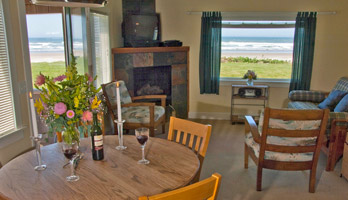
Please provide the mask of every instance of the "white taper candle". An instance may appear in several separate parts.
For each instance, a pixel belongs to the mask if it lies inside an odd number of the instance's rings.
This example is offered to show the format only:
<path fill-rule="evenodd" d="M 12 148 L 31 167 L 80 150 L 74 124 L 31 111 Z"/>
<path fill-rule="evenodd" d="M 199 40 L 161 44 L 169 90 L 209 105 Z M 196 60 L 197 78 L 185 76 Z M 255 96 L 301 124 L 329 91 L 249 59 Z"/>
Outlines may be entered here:
<path fill-rule="evenodd" d="M 116 82 L 116 93 L 117 97 L 116 95 L 117 99 L 117 108 L 118 122 L 121 122 L 122 121 L 121 110 L 121 106 L 120 95 L 120 91 L 119 86 L 120 86 L 119 82 Z"/>
<path fill-rule="evenodd" d="M 32 94 L 33 93 L 29 92 L 30 102 L 31 114 L 32 118 L 33 134 L 34 137 L 38 137 L 38 129 L 37 125 L 36 114 L 34 104 L 34 99 L 32 98 Z"/>

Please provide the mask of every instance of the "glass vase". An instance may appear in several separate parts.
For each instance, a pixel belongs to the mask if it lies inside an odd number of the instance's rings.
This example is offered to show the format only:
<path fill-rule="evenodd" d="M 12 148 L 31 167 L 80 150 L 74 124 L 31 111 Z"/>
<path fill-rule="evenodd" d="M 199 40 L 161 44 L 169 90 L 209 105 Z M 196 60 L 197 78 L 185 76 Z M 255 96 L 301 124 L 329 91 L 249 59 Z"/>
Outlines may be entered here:
<path fill-rule="evenodd" d="M 246 84 L 249 86 L 253 86 L 253 79 L 247 79 Z"/>
<path fill-rule="evenodd" d="M 71 126 L 65 128 L 62 132 L 62 136 L 63 142 L 67 143 L 68 144 L 72 144 L 70 143 L 76 142 L 78 146 L 79 144 L 79 139 L 80 135 L 79 131 L 75 125 L 71 125 Z"/>

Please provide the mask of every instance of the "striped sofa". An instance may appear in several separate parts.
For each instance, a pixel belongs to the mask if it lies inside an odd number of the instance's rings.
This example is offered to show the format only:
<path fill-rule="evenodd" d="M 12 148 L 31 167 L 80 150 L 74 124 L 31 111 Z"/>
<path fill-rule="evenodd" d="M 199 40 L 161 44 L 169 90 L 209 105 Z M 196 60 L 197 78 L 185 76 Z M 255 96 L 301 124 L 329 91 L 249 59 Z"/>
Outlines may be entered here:
<path fill-rule="evenodd" d="M 348 112 L 330 112 L 329 117 L 326 134 L 327 134 L 327 139 L 324 144 L 322 149 L 324 153 L 328 154 L 328 162 L 326 168 L 327 171 L 332 171 L 338 159 L 342 156 L 343 152 L 343 146 L 347 130 L 348 123 Z M 329 93 L 326 92 L 314 91 L 294 90 L 289 93 L 289 99 L 288 108 L 297 109 L 319 109 L 318 104 L 324 100 L 328 95 Z M 344 91 L 348 93 L 348 77 L 341 77 L 333 89 L 334 90 L 339 90 Z"/>

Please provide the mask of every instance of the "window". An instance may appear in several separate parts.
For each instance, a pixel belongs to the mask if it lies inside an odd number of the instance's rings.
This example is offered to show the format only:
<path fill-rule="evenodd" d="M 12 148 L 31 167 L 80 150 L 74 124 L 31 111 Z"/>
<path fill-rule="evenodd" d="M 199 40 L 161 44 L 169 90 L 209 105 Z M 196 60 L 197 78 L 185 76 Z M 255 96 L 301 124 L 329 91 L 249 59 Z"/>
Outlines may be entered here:
<path fill-rule="evenodd" d="M 220 77 L 225 78 L 242 78 L 245 73 L 249 70 L 253 70 L 256 72 L 258 79 L 273 79 L 282 80 L 291 78 L 293 44 L 293 42 L 295 21 L 223 21 L 222 30 L 221 68 Z"/>
<path fill-rule="evenodd" d="M 14 106 L 14 102 L 12 89 L 11 76 L 11 72 L 9 58 L 7 42 L 5 22 L 3 8 L 2 4 L 2 0 L 0 0 L 0 108 L 1 106 L 0 113 L 0 137 L 5 135 L 16 128 L 16 124 Z"/>
<path fill-rule="evenodd" d="M 56 77 L 65 73 L 65 61 L 64 42 L 63 29 L 62 14 L 58 13 L 53 14 L 30 14 L 26 15 L 29 44 L 31 63 L 32 73 L 32 77 L 33 83 L 40 72 L 44 74 L 52 77 Z"/>

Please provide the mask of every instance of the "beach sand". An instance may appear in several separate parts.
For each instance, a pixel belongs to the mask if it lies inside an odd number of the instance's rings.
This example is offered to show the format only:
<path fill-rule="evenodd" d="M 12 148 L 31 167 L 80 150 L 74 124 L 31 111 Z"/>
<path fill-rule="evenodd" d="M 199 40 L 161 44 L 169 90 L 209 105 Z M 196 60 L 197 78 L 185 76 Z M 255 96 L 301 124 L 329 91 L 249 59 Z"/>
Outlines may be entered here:
<path fill-rule="evenodd" d="M 223 57 L 245 57 L 263 59 L 270 59 L 285 60 L 292 61 L 292 53 L 244 53 L 226 52 L 222 52 L 221 55 Z"/>
<path fill-rule="evenodd" d="M 30 52 L 30 58 L 32 63 L 43 62 L 52 62 L 63 61 L 64 63 L 65 59 L 64 52 Z"/>

